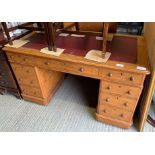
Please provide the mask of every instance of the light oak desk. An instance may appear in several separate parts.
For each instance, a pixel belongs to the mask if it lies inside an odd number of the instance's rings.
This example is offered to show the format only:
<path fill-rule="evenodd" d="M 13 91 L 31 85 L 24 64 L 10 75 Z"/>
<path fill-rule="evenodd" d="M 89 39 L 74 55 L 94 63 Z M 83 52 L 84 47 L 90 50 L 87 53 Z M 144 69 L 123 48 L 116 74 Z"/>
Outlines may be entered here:
<path fill-rule="evenodd" d="M 68 73 L 92 78 L 100 80 L 100 84 L 98 102 L 96 114 L 96 119 L 102 122 L 118 126 L 124 128 L 129 128 L 132 124 L 133 115 L 143 89 L 143 86 L 146 75 L 150 73 L 147 52 L 145 42 L 143 37 L 119 35 L 114 35 L 113 41 L 108 44 L 108 49 L 112 54 L 107 63 L 99 63 L 85 59 L 84 56 L 90 49 L 100 49 L 102 46 L 102 41 L 96 40 L 94 36 L 87 36 L 87 38 L 73 37 L 69 36 L 65 37 L 57 37 L 56 42 L 57 47 L 67 49 L 58 57 L 41 53 L 40 49 L 47 46 L 44 37 L 40 34 L 36 34 L 28 38 L 30 42 L 19 48 L 7 47 L 3 48 L 7 55 L 17 79 L 24 99 L 42 104 L 47 105 L 50 100 L 63 81 L 64 77 L 64 73 Z M 142 67 L 146 67 L 144 71 Z"/>

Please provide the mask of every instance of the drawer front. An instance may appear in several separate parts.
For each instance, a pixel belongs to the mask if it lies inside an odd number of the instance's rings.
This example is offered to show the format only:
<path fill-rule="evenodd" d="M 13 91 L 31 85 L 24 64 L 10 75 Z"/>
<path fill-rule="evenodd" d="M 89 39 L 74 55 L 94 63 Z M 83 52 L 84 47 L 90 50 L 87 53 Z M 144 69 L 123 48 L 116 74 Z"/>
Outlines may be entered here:
<path fill-rule="evenodd" d="M 16 77 L 19 84 L 20 85 L 25 84 L 30 86 L 39 87 L 39 83 L 36 75 L 35 68 L 31 67 L 23 66 L 22 65 L 14 64 L 12 63 L 11 65 L 14 71 Z"/>
<path fill-rule="evenodd" d="M 49 67 L 51 69 L 53 68 L 59 71 L 67 72 L 70 73 L 74 73 L 80 75 L 86 75 L 91 76 L 98 77 L 98 68 L 97 68 L 90 66 L 79 64 L 75 63 L 77 64 L 72 63 L 59 61 L 53 60 L 47 60 L 43 62 L 43 65 L 47 68 Z"/>
<path fill-rule="evenodd" d="M 22 94 L 26 95 L 33 96 L 37 97 L 42 98 L 43 96 L 40 89 L 33 87 L 32 87 L 25 85 L 21 85 L 20 87 Z"/>
<path fill-rule="evenodd" d="M 133 116 L 133 113 L 125 110 L 122 110 L 118 108 L 109 106 L 104 104 L 102 107 L 101 106 L 99 110 L 98 108 L 98 113 L 104 116 L 105 116 L 119 120 L 130 122 Z"/>
<path fill-rule="evenodd" d="M 132 85 L 141 86 L 142 86 L 145 78 L 144 75 L 132 73 L 130 73 L 122 71 L 123 72 L 114 70 L 108 69 L 110 70 L 106 69 L 101 69 L 100 72 L 100 76 L 104 79 L 111 80 L 117 82 L 119 82 Z"/>
<path fill-rule="evenodd" d="M 100 99 L 100 103 L 99 103 L 101 107 L 105 105 L 108 105 L 120 108 L 126 110 L 130 111 L 134 111 L 137 104 L 137 100 L 135 100 L 131 99 L 116 95 L 109 94 L 107 93 L 103 93 L 102 95 L 101 93 Z"/>
<path fill-rule="evenodd" d="M 102 81 L 101 84 L 101 93 L 112 93 L 123 96 L 124 97 L 129 97 L 134 99 L 138 99 L 140 95 L 141 91 L 141 88 L 128 86 L 127 85 L 119 84 L 111 82 Z"/>
<path fill-rule="evenodd" d="M 90 66 L 78 64 L 76 62 L 75 64 L 70 62 L 66 62 L 50 59 L 35 58 L 33 58 L 33 56 L 18 55 L 18 54 L 13 55 L 12 53 L 9 53 L 7 54 L 10 61 L 18 63 L 23 64 L 33 65 L 48 69 L 53 69 L 53 70 L 65 72 L 72 73 L 80 75 L 85 75 L 97 77 L 99 76 L 98 68 Z M 35 61 L 33 60 L 35 59 Z"/>

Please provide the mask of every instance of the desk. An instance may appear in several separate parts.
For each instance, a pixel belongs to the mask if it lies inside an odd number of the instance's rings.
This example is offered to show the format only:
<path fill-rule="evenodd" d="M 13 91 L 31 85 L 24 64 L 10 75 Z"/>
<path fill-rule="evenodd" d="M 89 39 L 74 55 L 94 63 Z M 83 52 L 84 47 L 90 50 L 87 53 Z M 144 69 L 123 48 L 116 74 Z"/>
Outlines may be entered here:
<path fill-rule="evenodd" d="M 118 126 L 124 128 L 129 128 L 132 124 L 133 115 L 143 89 L 143 86 L 146 75 L 150 73 L 145 41 L 143 37 L 139 36 L 114 35 L 114 38 L 112 42 L 108 43 L 108 49 L 112 54 L 107 63 L 99 63 L 85 59 L 83 56 L 91 49 L 100 49 L 102 41 L 95 40 L 94 36 L 87 37 L 87 39 L 68 36 L 69 37 L 57 37 L 56 42 L 56 47 L 63 48 L 66 50 L 58 57 L 41 53 L 40 49 L 47 46 L 44 37 L 39 34 L 35 34 L 29 38 L 30 42 L 20 48 L 4 47 L 3 49 L 6 53 L 13 69 L 21 89 L 22 95 L 24 99 L 46 105 L 59 87 L 63 81 L 65 72 L 67 73 L 94 78 L 100 80 L 100 84 L 98 102 L 96 115 L 96 119 L 102 122 Z M 140 70 L 143 68 L 137 68 L 137 66 L 145 67 L 145 70 Z"/>

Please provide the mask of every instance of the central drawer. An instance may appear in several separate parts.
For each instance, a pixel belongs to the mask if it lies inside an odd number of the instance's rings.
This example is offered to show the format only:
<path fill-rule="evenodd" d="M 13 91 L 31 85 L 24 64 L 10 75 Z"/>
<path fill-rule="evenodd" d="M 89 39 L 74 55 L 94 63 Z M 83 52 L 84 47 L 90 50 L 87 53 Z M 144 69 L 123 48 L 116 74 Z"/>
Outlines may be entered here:
<path fill-rule="evenodd" d="M 140 95 L 141 91 L 141 88 L 129 86 L 125 85 L 112 82 L 103 81 L 102 79 L 101 86 L 101 92 L 104 93 L 111 93 L 123 96 L 124 97 L 129 97 L 134 99 L 138 99 Z"/>
<path fill-rule="evenodd" d="M 76 63 L 68 62 L 60 60 L 55 60 L 47 58 L 43 58 L 35 57 L 35 62 L 33 56 L 19 55 L 17 54 L 7 53 L 8 57 L 10 61 L 22 64 L 26 64 L 34 66 L 39 66 L 39 67 L 51 70 L 55 70 L 58 71 L 71 73 L 79 75 L 87 75 L 91 77 L 92 76 L 96 78 L 96 77 L 98 78 L 99 77 L 99 73 L 98 68 L 92 66 L 80 64 Z"/>

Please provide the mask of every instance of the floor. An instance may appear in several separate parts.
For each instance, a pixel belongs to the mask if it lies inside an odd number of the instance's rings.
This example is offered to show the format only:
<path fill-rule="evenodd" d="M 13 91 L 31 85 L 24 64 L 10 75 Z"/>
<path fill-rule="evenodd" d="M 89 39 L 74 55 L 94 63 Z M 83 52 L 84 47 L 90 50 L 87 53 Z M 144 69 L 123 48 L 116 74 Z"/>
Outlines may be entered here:
<path fill-rule="evenodd" d="M 70 132 L 125 132 L 136 131 L 136 129 L 133 125 L 130 129 L 123 129 L 119 128 L 96 121 L 95 117 L 95 113 L 96 109 L 95 109 L 97 101 L 98 91 L 97 93 L 99 81 L 88 78 L 84 78 L 76 76 L 68 75 L 65 81 L 59 90 L 51 101 L 48 106 L 44 106 L 32 103 L 27 101 L 16 99 L 13 95 L 9 94 L 4 95 L 0 95 L 0 131 L 3 132 L 51 132 L 55 131 L 56 132 L 60 131 L 65 132 L 65 131 Z M 155 129 L 150 125 L 146 122 L 145 131 L 155 131 Z M 152 108 L 151 115 L 155 115 L 155 108 Z"/>

